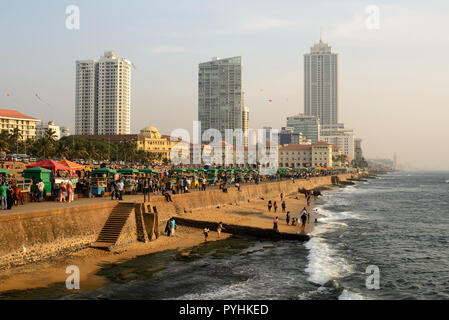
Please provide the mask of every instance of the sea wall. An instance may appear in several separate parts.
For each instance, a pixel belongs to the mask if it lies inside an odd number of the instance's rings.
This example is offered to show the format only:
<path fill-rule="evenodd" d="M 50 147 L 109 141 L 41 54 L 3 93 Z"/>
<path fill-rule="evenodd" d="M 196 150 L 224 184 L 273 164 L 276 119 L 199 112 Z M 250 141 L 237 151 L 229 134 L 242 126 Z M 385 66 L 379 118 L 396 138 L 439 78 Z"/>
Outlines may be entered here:
<path fill-rule="evenodd" d="M 17 214 L 0 215 L 0 269 L 9 268 L 15 266 L 34 262 L 59 255 L 66 254 L 86 247 L 95 241 L 116 203 L 114 201 L 98 204 L 82 205 L 75 207 Z M 158 224 L 160 229 L 165 227 L 165 222 L 171 217 L 186 210 L 209 207 L 226 204 L 236 204 L 240 202 L 262 197 L 266 198 L 278 196 L 282 193 L 286 195 L 296 194 L 299 189 L 312 189 L 333 184 L 330 176 L 302 180 L 267 183 L 256 185 L 242 186 L 240 192 L 234 187 L 229 188 L 227 194 L 218 189 L 204 192 L 196 192 L 171 196 L 174 202 L 166 202 L 165 197 L 153 197 L 147 205 L 157 208 L 159 219 Z M 129 238 L 134 237 L 137 241 L 136 228 L 130 226 L 122 236 Z M 350 174 L 338 176 L 341 182 L 354 177 Z"/>
<path fill-rule="evenodd" d="M 108 217 L 115 203 L 105 203 L 94 205 L 34 212 L 20 214 L 0 215 L 0 270 L 19 265 L 36 262 L 43 259 L 53 257 L 62 254 L 66 254 L 86 247 L 95 240 Z"/>

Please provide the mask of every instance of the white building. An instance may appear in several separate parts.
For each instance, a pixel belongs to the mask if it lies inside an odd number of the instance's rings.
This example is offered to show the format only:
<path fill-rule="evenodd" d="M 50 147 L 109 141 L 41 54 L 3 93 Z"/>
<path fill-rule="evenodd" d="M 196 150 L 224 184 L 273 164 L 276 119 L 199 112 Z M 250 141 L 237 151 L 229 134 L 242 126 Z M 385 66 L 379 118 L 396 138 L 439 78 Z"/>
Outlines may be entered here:
<path fill-rule="evenodd" d="M 61 138 L 68 136 L 70 136 L 70 127 L 60 127 L 61 133 Z"/>
<path fill-rule="evenodd" d="M 247 135 L 248 134 L 249 124 L 249 109 L 248 107 L 244 107 L 242 111 L 242 127 L 243 133 Z M 244 146 L 247 147 L 248 145 L 248 136 L 245 136 L 244 139 Z"/>
<path fill-rule="evenodd" d="M 201 123 L 201 135 L 203 141 L 209 142 L 209 139 L 203 139 L 203 132 L 209 129 L 217 129 L 221 133 L 223 141 L 225 138 L 225 129 L 243 129 L 243 106 L 242 79 L 242 66 L 241 57 L 234 57 L 223 59 L 215 58 L 210 61 L 199 64 L 198 83 L 198 118 Z"/>
<path fill-rule="evenodd" d="M 62 137 L 61 132 L 61 127 L 57 125 L 55 125 L 54 121 L 50 121 L 47 123 L 41 122 L 37 124 L 36 125 L 36 138 L 38 139 L 42 138 L 46 136 L 46 132 L 50 129 L 54 131 L 54 136 L 55 140 L 59 140 Z"/>
<path fill-rule="evenodd" d="M 317 116 L 320 120 L 321 124 L 334 124 L 338 123 L 338 54 L 332 53 L 331 48 L 328 44 L 323 43 L 320 38 L 320 42 L 312 47 L 310 54 L 304 54 L 304 106 L 305 114 Z"/>
<path fill-rule="evenodd" d="M 344 124 L 336 124 L 334 125 L 326 125 L 322 126 L 321 131 L 321 140 L 336 146 L 341 149 L 341 153 L 348 156 L 351 162 L 354 158 L 354 147 L 355 139 L 354 130 L 345 128 Z"/>
<path fill-rule="evenodd" d="M 108 51 L 98 60 L 84 60 L 76 62 L 76 83 L 75 106 L 75 118 L 76 122 L 75 131 L 75 135 L 107 135 L 130 134 L 130 118 L 131 98 L 130 94 L 131 80 L 131 62 L 125 59 L 118 59 L 115 51 Z"/>

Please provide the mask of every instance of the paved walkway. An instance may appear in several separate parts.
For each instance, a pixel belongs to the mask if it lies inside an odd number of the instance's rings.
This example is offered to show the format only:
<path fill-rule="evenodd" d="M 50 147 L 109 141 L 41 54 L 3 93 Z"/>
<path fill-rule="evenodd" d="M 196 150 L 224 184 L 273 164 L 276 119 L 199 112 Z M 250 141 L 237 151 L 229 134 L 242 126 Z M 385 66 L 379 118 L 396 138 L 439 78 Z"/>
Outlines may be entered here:
<path fill-rule="evenodd" d="M 100 197 L 86 198 L 77 199 L 73 202 L 69 203 L 61 203 L 58 201 L 30 202 L 26 203 L 25 205 L 13 206 L 11 210 L 0 210 L 0 216 L 6 215 L 21 214 L 31 212 L 68 208 L 72 208 L 92 204 L 96 205 L 97 204 L 105 203 L 113 201 L 109 196 Z M 143 193 L 138 195 L 124 195 L 124 201 L 143 201 Z M 206 191 L 213 190 L 218 190 L 220 186 L 208 186 Z M 280 182 L 281 181 L 263 181 L 258 184 L 265 184 L 269 183 Z M 240 185 L 243 187 L 251 185 L 255 185 L 255 183 L 245 183 Z M 150 196 L 151 198 L 158 197 L 163 197 L 158 193 Z M 202 192 L 198 189 L 191 189 L 190 192 Z M 234 184 L 228 184 L 228 188 L 234 188 Z M 280 180 L 283 181 L 290 181 L 288 180 Z"/>

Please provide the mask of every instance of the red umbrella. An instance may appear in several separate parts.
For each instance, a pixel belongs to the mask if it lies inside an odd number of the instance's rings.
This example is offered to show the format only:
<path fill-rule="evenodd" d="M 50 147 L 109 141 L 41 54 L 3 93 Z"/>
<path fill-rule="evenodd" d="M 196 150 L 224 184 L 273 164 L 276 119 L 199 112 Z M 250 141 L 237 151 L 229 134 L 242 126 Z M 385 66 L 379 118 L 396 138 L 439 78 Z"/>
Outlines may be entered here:
<path fill-rule="evenodd" d="M 27 168 L 40 167 L 47 169 L 52 170 L 55 175 L 56 171 L 57 170 L 66 170 L 68 171 L 72 170 L 71 168 L 67 166 L 60 163 L 54 161 L 50 159 L 49 159 L 38 162 L 27 166 Z"/>

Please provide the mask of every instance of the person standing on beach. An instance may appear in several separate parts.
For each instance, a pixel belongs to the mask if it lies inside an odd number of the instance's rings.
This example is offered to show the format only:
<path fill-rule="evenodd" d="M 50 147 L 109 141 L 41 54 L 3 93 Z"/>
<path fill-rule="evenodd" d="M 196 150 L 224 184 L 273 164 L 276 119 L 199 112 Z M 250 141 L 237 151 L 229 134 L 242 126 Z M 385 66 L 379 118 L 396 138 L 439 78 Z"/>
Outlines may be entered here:
<path fill-rule="evenodd" d="M 278 224 L 279 220 L 277 216 L 276 216 L 274 220 L 273 221 L 273 229 L 275 232 L 279 232 L 278 228 Z"/>
<path fill-rule="evenodd" d="M 210 230 L 206 227 L 206 228 L 203 229 L 203 233 L 205 238 L 205 242 L 207 242 L 208 236 L 208 234 Z"/>
<path fill-rule="evenodd" d="M 284 196 L 282 192 L 280 195 L 281 201 L 283 201 Z"/>
<path fill-rule="evenodd" d="M 218 239 L 220 239 L 221 231 L 225 229 L 224 228 L 222 224 L 222 222 L 219 222 L 217 230 L 218 235 Z"/>
<path fill-rule="evenodd" d="M 272 201 L 270 199 L 268 202 L 268 211 L 271 212 L 272 205 Z"/>
<path fill-rule="evenodd" d="M 307 216 L 305 212 L 303 212 L 303 214 L 301 215 L 301 219 L 303 230 L 306 226 L 307 220 Z"/>
<path fill-rule="evenodd" d="M 286 219 L 286 224 L 289 225 L 290 221 L 290 212 L 287 212 Z"/>
<path fill-rule="evenodd" d="M 286 210 L 286 205 L 285 201 L 282 201 L 281 208 L 282 206 L 282 212 L 285 212 Z"/>
<path fill-rule="evenodd" d="M 277 203 L 275 200 L 274 202 L 274 211 L 276 214 L 278 207 Z"/>
<path fill-rule="evenodd" d="M 174 218 L 171 218 L 170 223 L 170 236 L 174 236 L 175 234 L 176 223 Z"/>
<path fill-rule="evenodd" d="M 166 226 L 165 231 L 168 237 L 170 237 L 170 223 L 171 219 L 169 219 L 166 224 Z"/>

